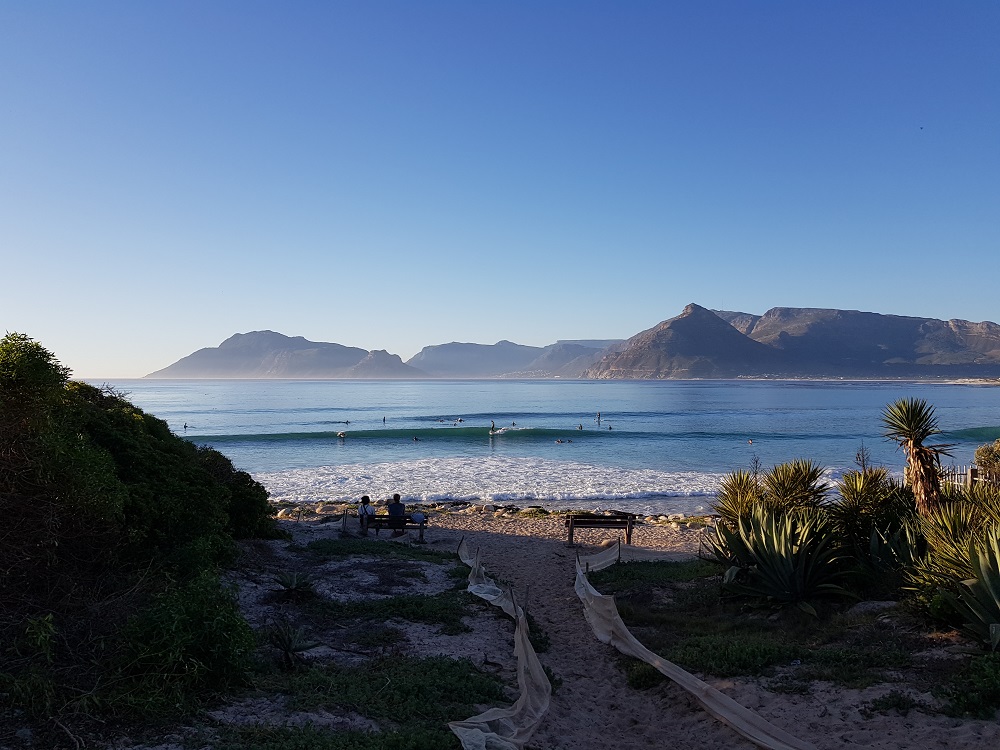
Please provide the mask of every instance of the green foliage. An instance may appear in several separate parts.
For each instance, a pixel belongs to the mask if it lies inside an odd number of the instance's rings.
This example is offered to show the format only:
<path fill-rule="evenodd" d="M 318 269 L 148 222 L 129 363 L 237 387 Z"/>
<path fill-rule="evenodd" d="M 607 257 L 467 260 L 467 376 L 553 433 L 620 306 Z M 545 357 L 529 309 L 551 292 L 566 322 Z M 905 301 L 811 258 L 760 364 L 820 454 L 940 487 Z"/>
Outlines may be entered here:
<path fill-rule="evenodd" d="M 845 544 L 851 546 L 859 553 L 863 553 L 868 546 L 874 531 L 887 536 L 899 530 L 915 516 L 916 511 L 911 491 L 891 478 L 887 469 L 883 467 L 869 467 L 863 470 L 846 472 L 836 485 L 838 498 L 827 507 L 827 513 L 837 533 Z"/>
<path fill-rule="evenodd" d="M 136 712 L 151 713 L 167 713 L 197 691 L 222 689 L 242 680 L 250 666 L 256 643 L 252 630 L 241 615 L 233 593 L 222 586 L 216 574 L 205 572 L 182 587 L 168 590 L 157 598 L 150 606 L 133 617 L 125 629 L 117 666 L 120 677 L 119 693 L 115 698 L 118 705 Z"/>
<path fill-rule="evenodd" d="M 816 614 L 809 600 L 823 597 L 852 595 L 838 583 L 846 576 L 845 559 L 830 525 L 819 509 L 779 512 L 758 508 L 748 517 L 740 519 L 734 531 L 721 524 L 717 528 L 717 549 L 727 551 L 735 563 L 723 577 L 723 590 L 733 595 L 753 597 L 780 604 L 793 604 L 809 614 Z"/>
<path fill-rule="evenodd" d="M 354 711 L 375 720 L 387 720 L 414 727 L 438 726 L 446 722 L 464 719 L 476 712 L 476 706 L 505 700 L 502 684 L 496 677 L 480 671 L 469 661 L 439 657 L 419 658 L 395 655 L 372 660 L 356 667 L 317 666 L 263 678 L 260 688 L 290 695 L 289 703 L 292 708 L 305 711 L 333 707 Z"/>
<path fill-rule="evenodd" d="M 4 662 L 3 690 L 14 706 L 49 717 L 71 712 L 162 714 L 190 701 L 198 691 L 219 689 L 244 675 L 255 643 L 230 594 L 220 587 L 214 568 L 234 555 L 233 535 L 268 534 L 274 528 L 265 490 L 214 450 L 200 449 L 171 433 L 166 423 L 138 409 L 115 391 L 69 380 L 69 371 L 49 352 L 23 334 L 9 334 L 0 341 L 0 514 L 5 519 L 0 557 L 0 659 Z"/>
<path fill-rule="evenodd" d="M 456 736 L 444 727 L 421 728 L 375 733 L 353 731 L 345 732 L 333 732 L 323 727 L 269 727 L 252 725 L 243 727 L 227 727 L 213 732 L 210 746 L 218 750 L 459 750 L 460 744 Z"/>
<path fill-rule="evenodd" d="M 722 517 L 723 521 L 734 528 L 739 518 L 748 516 L 763 500 L 763 490 L 760 483 L 759 477 L 756 473 L 743 470 L 739 470 L 724 477 L 721 483 L 713 509 Z"/>
<path fill-rule="evenodd" d="M 275 581 L 281 588 L 281 592 L 287 599 L 305 599 L 313 597 L 316 594 L 314 586 L 315 581 L 312 575 L 306 573 L 290 571 L 285 571 L 280 573 L 275 577 Z"/>
<path fill-rule="evenodd" d="M 912 709 L 925 709 L 926 705 L 912 696 L 899 690 L 891 690 L 884 695 L 866 702 L 858 709 L 865 718 L 872 718 L 876 715 L 893 712 L 906 716 Z"/>
<path fill-rule="evenodd" d="M 278 650 L 281 656 L 282 666 L 286 669 L 294 669 L 296 665 L 302 662 L 301 654 L 320 645 L 319 643 L 308 638 L 304 627 L 297 627 L 286 621 L 275 624 L 268 628 L 266 634 L 268 642 Z"/>
<path fill-rule="evenodd" d="M 339 619 L 355 619 L 360 618 L 376 621 L 383 621 L 395 618 L 416 622 L 440 625 L 442 633 L 452 635 L 469 631 L 469 627 L 462 620 L 466 614 L 470 595 L 457 591 L 450 591 L 432 596 L 420 595 L 399 596 L 381 599 L 346 602 L 323 601 L 314 603 L 310 606 L 327 616 Z"/>
<path fill-rule="evenodd" d="M 978 542 L 974 539 L 969 542 L 967 554 L 973 577 L 962 581 L 962 587 L 957 593 L 947 590 L 942 591 L 942 595 L 963 618 L 966 630 L 993 651 L 997 651 L 1000 644 L 1000 526 L 993 526 L 985 532 L 985 538 Z"/>
<path fill-rule="evenodd" d="M 723 479 L 713 510 L 720 515 L 723 523 L 732 529 L 736 528 L 739 519 L 748 517 L 756 507 L 782 512 L 806 508 L 817 508 L 825 503 L 830 488 L 823 477 L 824 469 L 808 460 L 800 459 L 774 466 L 771 470 L 762 474 L 756 471 L 738 470 Z"/>
<path fill-rule="evenodd" d="M 933 407 L 921 399 L 910 398 L 898 400 L 886 406 L 882 413 L 883 435 L 899 444 L 907 458 L 906 477 L 908 484 L 912 487 L 917 508 L 923 516 L 938 506 L 940 491 L 939 470 L 941 456 L 950 455 L 949 450 L 952 446 L 947 444 L 925 445 L 924 442 L 932 436 L 941 433 Z"/>
<path fill-rule="evenodd" d="M 992 474 L 1000 474 L 1000 439 L 991 443 L 980 446 L 976 449 L 974 456 L 975 462 L 980 470 Z"/>
<path fill-rule="evenodd" d="M 589 580 L 604 593 L 610 594 L 639 587 L 661 586 L 668 583 L 688 582 L 719 574 L 724 569 L 715 561 L 698 559 L 680 562 L 665 561 L 661 562 L 637 561 L 620 563 L 589 574 Z"/>
<path fill-rule="evenodd" d="M 743 633 L 738 636 L 731 633 L 722 633 L 689 637 L 677 646 L 669 650 L 665 655 L 669 660 L 683 664 L 689 669 L 719 676 L 756 675 L 762 674 L 768 667 L 787 663 L 801 654 L 801 648 L 783 639 L 764 634 Z"/>
<path fill-rule="evenodd" d="M 972 660 L 964 671 L 939 692 L 948 702 L 948 713 L 958 716 L 970 716 L 980 719 L 994 719 L 1000 706 L 1000 653 L 995 652 Z"/>
<path fill-rule="evenodd" d="M 324 539 L 311 542 L 307 545 L 308 551 L 323 559 L 341 559 L 361 555 L 393 560 L 414 560 L 440 563 L 453 562 L 459 559 L 457 554 L 426 549 L 420 545 L 388 544 L 375 540 L 365 539 L 343 538 L 341 539 Z"/>

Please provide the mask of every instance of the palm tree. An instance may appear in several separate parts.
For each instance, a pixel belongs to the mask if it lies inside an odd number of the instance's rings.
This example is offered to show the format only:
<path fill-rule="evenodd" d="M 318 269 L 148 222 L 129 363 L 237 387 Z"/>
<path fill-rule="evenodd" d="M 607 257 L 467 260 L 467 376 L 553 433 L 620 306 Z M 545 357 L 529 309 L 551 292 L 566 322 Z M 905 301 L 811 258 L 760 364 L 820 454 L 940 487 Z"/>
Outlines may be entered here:
<path fill-rule="evenodd" d="M 939 469 L 941 456 L 950 456 L 949 444 L 924 445 L 924 441 L 933 435 L 941 433 L 932 406 L 922 399 L 910 398 L 898 400 L 884 408 L 882 415 L 884 436 L 893 440 L 903 449 L 907 459 L 905 478 L 912 489 L 918 512 L 925 517 L 938 507 L 940 494 Z"/>

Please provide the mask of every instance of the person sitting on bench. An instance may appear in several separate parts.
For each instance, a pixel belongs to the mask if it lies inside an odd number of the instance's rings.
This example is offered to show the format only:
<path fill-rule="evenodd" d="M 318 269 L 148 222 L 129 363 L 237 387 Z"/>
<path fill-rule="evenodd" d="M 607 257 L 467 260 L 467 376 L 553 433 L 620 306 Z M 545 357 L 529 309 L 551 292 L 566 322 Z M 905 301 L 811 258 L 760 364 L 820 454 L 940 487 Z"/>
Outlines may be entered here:
<path fill-rule="evenodd" d="M 388 527 L 393 529 L 392 534 L 393 537 L 403 536 L 404 532 L 404 528 L 406 521 L 405 506 L 401 501 L 399 493 L 395 493 L 387 507 L 389 518 Z"/>
<path fill-rule="evenodd" d="M 370 497 L 366 495 L 361 498 L 361 503 L 358 507 L 358 517 L 363 535 L 367 535 L 368 531 L 369 518 L 375 515 L 376 511 L 375 507 L 370 504 Z"/>

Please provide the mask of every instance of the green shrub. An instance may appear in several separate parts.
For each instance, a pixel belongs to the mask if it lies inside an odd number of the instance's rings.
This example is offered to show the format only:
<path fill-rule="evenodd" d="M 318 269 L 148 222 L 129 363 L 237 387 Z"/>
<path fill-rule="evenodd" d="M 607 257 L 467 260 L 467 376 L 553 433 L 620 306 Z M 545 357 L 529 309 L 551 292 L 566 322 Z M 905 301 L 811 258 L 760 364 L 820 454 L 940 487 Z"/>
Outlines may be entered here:
<path fill-rule="evenodd" d="M 201 691 L 222 689 L 243 680 L 251 665 L 256 643 L 252 630 L 241 615 L 233 593 L 222 586 L 216 574 L 205 572 L 182 587 L 169 590 L 160 596 L 147 608 L 131 619 L 124 631 L 118 667 L 124 689 L 116 698 L 133 711 L 160 713 L 168 711 L 174 706 L 188 702 L 190 696 Z"/>
<path fill-rule="evenodd" d="M 1000 706 L 1000 653 L 992 653 L 987 655 L 973 659 L 968 666 L 954 681 L 938 692 L 948 701 L 948 713 L 959 716 L 970 716 L 980 719 L 994 719 Z"/>

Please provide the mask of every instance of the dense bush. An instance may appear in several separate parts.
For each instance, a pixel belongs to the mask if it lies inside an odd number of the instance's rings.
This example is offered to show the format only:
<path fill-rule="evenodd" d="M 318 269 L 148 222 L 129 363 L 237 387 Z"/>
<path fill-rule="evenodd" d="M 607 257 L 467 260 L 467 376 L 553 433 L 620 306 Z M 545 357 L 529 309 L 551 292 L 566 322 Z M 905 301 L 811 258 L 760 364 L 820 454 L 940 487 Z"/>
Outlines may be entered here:
<path fill-rule="evenodd" d="M 216 566 L 233 555 L 235 538 L 276 534 L 266 491 L 216 450 L 198 447 L 171 433 L 166 423 L 140 410 L 115 391 L 69 380 L 69 371 L 38 343 L 16 332 L 0 339 L 0 565 L 0 683 L 16 705 L 46 715 L 70 708 L 80 710 L 83 695 L 89 709 L 110 706 L 111 685 L 133 684 L 129 699 L 139 704 L 152 695 L 175 694 L 162 705 L 177 705 L 177 694 L 212 687 L 240 672 L 245 666 L 248 629 L 225 592 L 219 588 Z M 131 664 L 112 680 L 108 654 L 130 654 Z"/>

